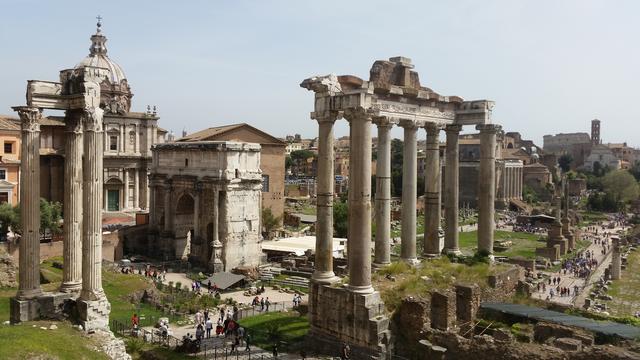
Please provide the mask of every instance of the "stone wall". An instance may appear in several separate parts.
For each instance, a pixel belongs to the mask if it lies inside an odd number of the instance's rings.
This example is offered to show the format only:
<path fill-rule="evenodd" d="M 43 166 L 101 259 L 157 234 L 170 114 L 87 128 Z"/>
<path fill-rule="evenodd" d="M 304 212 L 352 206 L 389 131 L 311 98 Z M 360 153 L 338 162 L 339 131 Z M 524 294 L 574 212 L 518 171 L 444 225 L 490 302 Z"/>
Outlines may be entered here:
<path fill-rule="evenodd" d="M 495 288 L 500 288 L 503 292 L 508 293 L 514 291 L 517 287 L 519 280 L 523 279 L 524 275 L 523 268 L 516 266 L 501 272 L 488 276 L 488 283 L 490 287 Z"/>
<path fill-rule="evenodd" d="M 446 331 L 452 330 L 456 325 L 456 296 L 451 291 L 445 290 L 443 291 L 435 291 L 431 293 L 431 307 L 430 311 L 431 317 L 431 327 L 435 329 Z"/>
<path fill-rule="evenodd" d="M 324 343 L 330 346 L 334 344 L 339 346 L 341 342 L 346 342 L 353 346 L 356 352 L 368 353 L 372 356 L 386 352 L 390 344 L 389 320 L 385 315 L 384 304 L 380 298 L 380 294 L 376 292 L 369 294 L 360 294 L 350 291 L 343 287 L 334 287 L 327 285 L 320 285 L 312 282 L 310 286 L 309 301 L 309 318 L 311 327 L 310 334 L 314 341 Z M 336 352 L 340 349 L 323 349 L 325 353 Z"/>

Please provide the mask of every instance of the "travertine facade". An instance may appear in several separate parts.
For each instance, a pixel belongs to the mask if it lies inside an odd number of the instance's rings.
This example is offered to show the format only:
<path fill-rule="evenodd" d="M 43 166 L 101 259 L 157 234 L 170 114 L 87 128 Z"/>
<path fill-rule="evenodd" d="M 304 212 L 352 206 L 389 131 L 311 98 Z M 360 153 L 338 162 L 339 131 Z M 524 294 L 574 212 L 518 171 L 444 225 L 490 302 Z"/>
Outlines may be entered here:
<path fill-rule="evenodd" d="M 336 281 L 331 263 L 333 183 L 326 181 L 318 183 L 318 211 L 317 228 L 326 230 L 316 232 L 316 266 L 310 290 L 310 308 L 311 332 L 318 341 L 326 337 L 350 342 L 369 356 L 382 357 L 390 351 L 390 332 L 381 299 L 371 283 L 371 176 L 372 122 L 378 126 L 378 161 L 388 161 L 390 148 L 387 144 L 388 128 L 395 122 L 405 129 L 403 180 L 403 211 L 402 259 L 410 263 L 416 262 L 417 258 L 415 241 L 417 180 L 417 131 L 425 126 L 429 137 L 427 151 L 429 172 L 439 172 L 435 140 L 440 129 L 444 128 L 447 134 L 445 186 L 445 253 L 458 253 L 458 162 L 459 158 L 458 137 L 463 125 L 477 125 L 493 149 L 498 126 L 491 125 L 491 110 L 494 102 L 484 100 L 467 102 L 456 96 L 442 96 L 422 86 L 410 60 L 401 56 L 385 61 L 376 61 L 371 68 L 369 82 L 352 75 L 339 76 L 331 75 L 306 79 L 301 86 L 315 93 L 315 108 L 310 117 L 319 122 L 318 157 L 318 176 L 333 178 L 333 124 L 343 116 L 350 124 L 349 180 L 348 203 L 349 212 L 348 257 L 349 283 L 343 288 L 331 287 Z M 377 229 L 388 229 L 379 225 L 390 223 L 388 189 L 390 184 L 387 164 L 377 164 L 376 177 L 377 198 L 375 202 Z M 420 191 L 426 191 L 427 207 L 426 224 L 438 224 L 440 216 L 438 201 L 440 188 L 431 183 L 441 175 L 426 174 L 430 184 Z M 494 186 L 495 170 L 495 154 L 484 151 L 480 169 L 487 178 L 480 178 L 481 189 Z M 493 235 L 493 214 L 483 214 L 483 231 L 479 232 L 479 243 L 488 254 L 492 253 Z M 374 259 L 376 263 L 385 264 L 388 260 L 388 235 L 378 232 Z M 425 228 L 425 256 L 437 256 L 440 252 L 437 231 Z M 481 197 L 483 211 L 491 211 L 495 193 L 491 191 Z M 350 304 L 346 307 L 336 307 L 337 302 Z M 338 324 L 330 320 L 340 317 Z"/>
<path fill-rule="evenodd" d="M 260 146 L 256 144 L 218 141 L 191 141 L 156 145 L 153 149 L 153 163 L 150 179 L 151 202 L 149 252 L 167 259 L 188 259 L 208 266 L 215 271 L 228 271 L 238 266 L 256 266 L 260 264 L 261 253 L 260 216 L 262 180 L 260 165 Z"/>

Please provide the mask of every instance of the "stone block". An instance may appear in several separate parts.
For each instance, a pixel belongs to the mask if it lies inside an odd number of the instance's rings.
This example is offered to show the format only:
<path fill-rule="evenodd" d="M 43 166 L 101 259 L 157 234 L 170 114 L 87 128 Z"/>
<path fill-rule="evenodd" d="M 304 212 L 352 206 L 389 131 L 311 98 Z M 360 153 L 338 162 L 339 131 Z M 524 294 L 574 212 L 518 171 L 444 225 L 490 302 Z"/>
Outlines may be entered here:
<path fill-rule="evenodd" d="M 63 293 L 59 292 L 57 293 L 48 293 L 43 295 L 38 298 L 39 310 L 40 317 L 44 319 L 53 319 L 60 320 L 65 318 L 70 312 L 71 300 L 75 295 L 68 293 Z"/>
<path fill-rule="evenodd" d="M 455 297 L 448 292 L 443 292 L 435 291 L 431 293 L 431 327 L 440 330 L 447 331 L 454 327 L 456 323 L 456 312 Z"/>
<path fill-rule="evenodd" d="M 106 298 L 99 300 L 92 301 L 82 300 L 78 300 L 77 305 L 79 320 L 86 332 L 92 331 L 108 329 L 109 323 L 110 304 Z"/>
<path fill-rule="evenodd" d="M 37 299 L 24 299 L 10 298 L 10 317 L 11 323 L 17 323 L 26 321 L 30 321 L 38 319 L 39 315 L 39 304 Z"/>
<path fill-rule="evenodd" d="M 480 304 L 480 290 L 477 284 L 469 285 L 456 284 L 455 288 L 456 290 L 456 316 L 459 323 L 471 322 L 475 320 Z"/>
<path fill-rule="evenodd" d="M 557 338 L 553 343 L 554 346 L 562 350 L 567 351 L 581 351 L 583 343 L 579 340 L 571 338 Z"/>
<path fill-rule="evenodd" d="M 551 261 L 557 261 L 561 258 L 560 255 L 560 246 L 558 245 L 547 246 L 549 247 L 540 248 L 536 248 L 536 256 L 539 256 L 547 258 Z"/>

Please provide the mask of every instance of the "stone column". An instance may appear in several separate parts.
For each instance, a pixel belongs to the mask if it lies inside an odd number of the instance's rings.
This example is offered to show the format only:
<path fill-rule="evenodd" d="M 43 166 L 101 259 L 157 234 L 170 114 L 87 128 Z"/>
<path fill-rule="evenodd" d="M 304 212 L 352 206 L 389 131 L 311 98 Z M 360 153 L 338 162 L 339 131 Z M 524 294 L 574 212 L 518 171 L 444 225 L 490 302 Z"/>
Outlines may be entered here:
<path fill-rule="evenodd" d="M 125 125 L 121 124 L 120 125 L 120 144 L 119 153 L 125 153 L 126 146 L 125 133 L 126 133 L 125 129 Z"/>
<path fill-rule="evenodd" d="M 193 221 L 194 225 L 193 232 L 191 240 L 191 247 L 190 251 L 191 251 L 190 255 L 198 255 L 194 252 L 199 252 L 193 244 L 201 244 L 200 239 L 200 212 L 201 190 L 201 186 L 200 182 L 195 184 L 194 199 L 194 215 Z"/>
<path fill-rule="evenodd" d="M 83 150 L 82 114 L 77 111 L 69 111 L 66 115 L 64 177 L 64 221 L 63 280 L 60 290 L 64 292 L 77 292 L 81 290 L 82 286 L 82 239 L 83 227 L 82 223 L 83 211 L 83 172 L 82 168 Z"/>
<path fill-rule="evenodd" d="M 486 124 L 484 125 L 477 125 L 476 129 L 480 131 L 480 160 L 478 198 L 478 253 L 488 255 L 493 253 L 495 218 L 495 161 L 496 135 L 501 127 L 493 124 Z"/>
<path fill-rule="evenodd" d="M 103 174 L 103 110 L 99 108 L 92 108 L 84 111 L 84 142 L 83 165 L 83 239 L 82 284 L 81 299 L 87 301 L 105 300 L 105 295 L 102 288 L 101 266 L 102 262 L 102 224 Z"/>
<path fill-rule="evenodd" d="M 611 274 L 611 280 L 619 280 L 621 277 L 621 263 L 622 263 L 620 247 L 620 240 L 617 238 L 612 238 L 612 251 Z"/>
<path fill-rule="evenodd" d="M 40 156 L 40 123 L 42 116 L 41 110 L 34 107 L 21 106 L 12 108 L 18 112 L 21 120 L 21 160 L 20 183 L 20 209 L 22 228 L 22 236 L 19 242 L 19 288 L 16 297 L 21 300 L 34 298 L 42 294 L 40 283 Z"/>
<path fill-rule="evenodd" d="M 152 228 L 155 228 L 157 225 L 157 217 L 156 200 L 156 196 L 157 186 L 154 184 L 149 184 L 148 190 L 149 194 L 149 221 Z"/>
<path fill-rule="evenodd" d="M 359 293 L 370 293 L 374 291 L 371 282 L 371 144 L 371 119 L 361 107 L 344 113 L 350 124 L 350 157 L 349 182 L 350 190 L 348 195 L 349 223 L 348 255 L 349 283 L 348 287 L 351 291 Z"/>
<path fill-rule="evenodd" d="M 123 170 L 123 199 L 122 210 L 125 210 L 129 208 L 129 169 L 125 168 Z"/>
<path fill-rule="evenodd" d="M 399 125 L 404 128 L 403 168 L 402 189 L 401 252 L 401 259 L 406 262 L 413 264 L 418 263 L 416 252 L 416 213 L 417 191 L 417 131 L 418 127 L 415 121 L 411 120 L 401 120 Z"/>
<path fill-rule="evenodd" d="M 376 230 L 374 256 L 374 265 L 380 267 L 390 263 L 390 238 L 391 206 L 390 202 L 391 198 L 391 138 L 390 133 L 393 123 L 389 118 L 383 117 L 373 119 L 378 130 L 377 149 L 376 175 L 375 212 Z"/>
<path fill-rule="evenodd" d="M 134 202 L 132 206 L 133 209 L 140 209 L 139 201 L 140 197 L 139 174 L 139 169 L 135 168 L 137 169 L 134 169 Z"/>
<path fill-rule="evenodd" d="M 435 257 L 439 256 L 440 250 L 439 246 L 440 242 L 439 234 L 441 206 L 440 197 L 441 186 L 440 179 L 440 175 L 441 169 L 440 165 L 439 142 L 439 137 L 440 127 L 435 123 L 427 123 L 425 127 L 427 134 L 425 157 L 425 208 L 424 249 L 423 256 L 428 257 Z"/>
<path fill-rule="evenodd" d="M 333 283 L 339 280 L 333 272 L 333 220 L 334 176 L 334 141 L 333 128 L 335 120 L 338 118 L 339 114 L 335 112 L 317 112 L 313 114 L 313 118 L 318 121 L 319 128 L 318 145 L 317 176 L 317 213 L 316 236 L 315 268 L 312 277 L 313 282 L 325 284 Z"/>
<path fill-rule="evenodd" d="M 445 191 L 445 240 L 444 253 L 460 254 L 458 241 L 459 241 L 458 227 L 459 177 L 459 134 L 462 128 L 462 125 L 447 125 L 445 129 L 446 135 Z"/>
<path fill-rule="evenodd" d="M 224 271 L 224 265 L 222 261 L 222 243 L 218 240 L 219 226 L 219 192 L 216 188 L 213 191 L 213 205 L 212 224 L 213 230 L 211 243 L 212 251 L 210 255 L 209 265 L 211 269 L 215 272 L 219 272 Z"/>
<path fill-rule="evenodd" d="M 172 188 L 171 179 L 167 179 L 164 187 L 165 191 L 164 206 L 163 211 L 164 209 L 164 231 L 168 233 L 173 233 L 173 228 L 172 213 L 171 208 Z"/>

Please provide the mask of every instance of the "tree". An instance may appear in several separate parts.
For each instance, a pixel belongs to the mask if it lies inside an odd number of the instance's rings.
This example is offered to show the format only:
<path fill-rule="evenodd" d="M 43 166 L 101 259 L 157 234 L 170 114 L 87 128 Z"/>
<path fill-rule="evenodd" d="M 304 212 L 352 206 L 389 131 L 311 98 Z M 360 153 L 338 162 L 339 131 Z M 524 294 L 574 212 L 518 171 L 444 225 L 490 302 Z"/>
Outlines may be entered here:
<path fill-rule="evenodd" d="M 629 170 L 632 176 L 633 175 L 636 180 L 640 181 L 640 161 L 635 161 L 633 165 Z"/>
<path fill-rule="evenodd" d="M 315 155 L 312 151 L 308 150 L 296 150 L 291 152 L 290 156 L 294 163 L 304 160 L 305 160 L 311 157 L 314 157 Z"/>
<path fill-rule="evenodd" d="M 41 197 L 40 202 L 40 213 L 41 211 L 40 225 L 41 233 L 48 229 L 53 234 L 58 234 L 62 233 L 62 228 L 61 224 L 62 218 L 62 204 L 59 202 L 50 202 Z"/>
<path fill-rule="evenodd" d="M 19 227 L 19 207 L 14 207 L 7 203 L 2 203 L 0 206 L 0 238 L 4 239 L 10 227 L 13 231 L 17 231 Z"/>
<path fill-rule="evenodd" d="M 571 164 L 574 160 L 571 154 L 562 154 L 558 159 L 558 164 L 562 170 L 564 172 L 568 172 L 571 168 Z"/>
<path fill-rule="evenodd" d="M 333 208 L 333 215 L 334 233 L 336 237 L 345 238 L 347 237 L 348 229 L 348 207 L 346 202 L 342 201 L 335 201 Z"/>
<path fill-rule="evenodd" d="M 273 230 L 279 226 L 281 218 L 279 217 L 274 216 L 272 211 L 271 208 L 263 208 L 262 211 L 262 225 L 264 229 L 264 231 L 268 234 Z"/>
<path fill-rule="evenodd" d="M 612 195 L 615 201 L 625 203 L 638 198 L 640 191 L 636 180 L 627 170 L 620 170 L 616 171 L 610 172 L 604 176 L 602 180 L 605 193 Z"/>
<path fill-rule="evenodd" d="M 292 160 L 291 156 L 286 156 L 285 161 L 285 169 L 290 169 L 292 167 L 293 163 L 293 158 Z"/>

